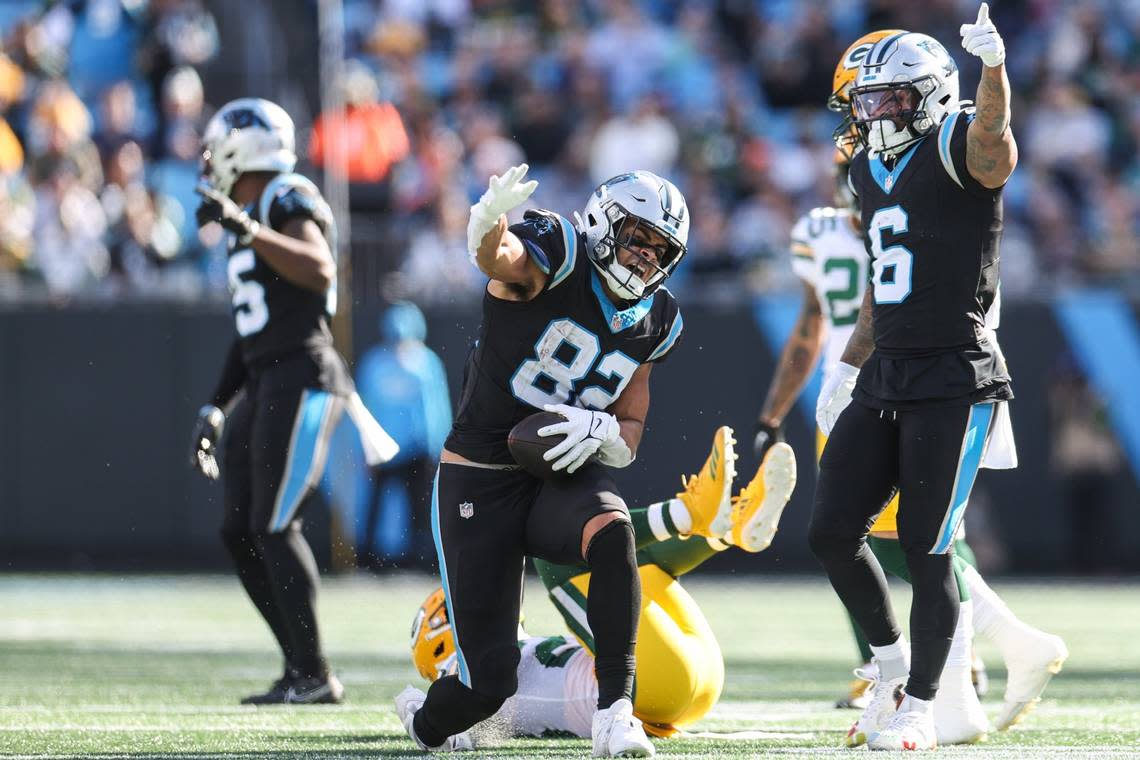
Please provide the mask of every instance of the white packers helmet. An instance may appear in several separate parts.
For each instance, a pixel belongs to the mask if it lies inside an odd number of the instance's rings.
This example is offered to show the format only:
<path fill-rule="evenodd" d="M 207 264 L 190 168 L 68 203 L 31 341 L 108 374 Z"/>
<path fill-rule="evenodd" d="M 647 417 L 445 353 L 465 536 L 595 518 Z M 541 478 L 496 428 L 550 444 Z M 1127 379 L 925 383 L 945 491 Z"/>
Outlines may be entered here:
<path fill-rule="evenodd" d="M 613 292 L 623 300 L 634 301 L 649 297 L 675 269 L 687 251 L 687 240 L 690 220 L 684 196 L 672 183 L 650 172 L 640 170 L 615 176 L 599 186 L 590 196 L 583 214 L 578 216 L 578 223 L 586 238 L 588 256 Z M 625 245 L 642 224 L 666 238 L 667 246 L 654 265 L 650 263 L 653 273 L 645 280 L 619 263 L 616 249 Z"/>
<path fill-rule="evenodd" d="M 433 682 L 443 676 L 455 672 L 457 659 L 454 636 L 450 623 L 443 588 L 437 588 L 427 598 L 417 611 L 411 630 L 411 650 L 413 662 L 418 672 L 426 679 Z"/>
<path fill-rule="evenodd" d="M 219 192 L 229 195 L 236 180 L 245 172 L 254 171 L 291 172 L 296 164 L 294 125 L 286 111 L 271 101 L 257 98 L 244 98 L 229 102 L 212 117 L 206 127 L 202 140 L 202 176 Z"/>
<path fill-rule="evenodd" d="M 865 56 L 850 95 L 854 110 L 854 123 L 864 147 L 889 157 L 897 154 L 938 127 L 945 117 L 960 108 L 958 69 L 953 59 L 939 42 L 928 35 L 906 32 L 881 39 Z"/>

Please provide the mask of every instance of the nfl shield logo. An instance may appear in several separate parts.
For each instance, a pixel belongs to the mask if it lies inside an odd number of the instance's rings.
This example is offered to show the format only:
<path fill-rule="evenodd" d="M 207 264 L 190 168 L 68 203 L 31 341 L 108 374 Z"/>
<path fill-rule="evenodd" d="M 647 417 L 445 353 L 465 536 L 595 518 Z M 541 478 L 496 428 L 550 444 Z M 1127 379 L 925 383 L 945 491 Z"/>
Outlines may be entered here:
<path fill-rule="evenodd" d="M 469 502 L 464 502 L 459 505 L 459 511 L 461 518 L 468 519 L 472 517 L 474 512 L 473 503 Z"/>
<path fill-rule="evenodd" d="M 622 328 L 623 322 L 620 313 L 615 313 L 611 320 L 611 330 L 618 330 Z"/>
<path fill-rule="evenodd" d="M 894 179 L 892 175 L 888 175 L 885 180 L 885 189 L 889 191 L 893 187 Z"/>

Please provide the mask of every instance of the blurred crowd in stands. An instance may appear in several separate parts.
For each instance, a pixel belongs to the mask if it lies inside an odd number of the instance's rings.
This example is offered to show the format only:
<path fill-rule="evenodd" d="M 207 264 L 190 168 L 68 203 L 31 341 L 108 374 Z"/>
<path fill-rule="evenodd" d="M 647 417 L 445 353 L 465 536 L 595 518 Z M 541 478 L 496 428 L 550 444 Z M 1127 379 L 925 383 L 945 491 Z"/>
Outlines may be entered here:
<path fill-rule="evenodd" d="M 686 194 L 693 217 L 689 258 L 673 284 L 688 297 L 729 298 L 793 285 L 786 254 L 789 229 L 800 214 L 832 199 L 832 114 L 824 108 L 835 63 L 847 44 L 868 30 L 895 27 L 930 33 L 945 43 L 962 68 L 962 97 L 972 98 L 980 63 L 959 48 L 958 26 L 975 18 L 977 0 L 765 0 L 514 0 L 343 0 L 348 62 L 340 89 L 347 104 L 344 138 L 330 140 L 332 113 L 299 124 L 307 170 L 347 165 L 355 239 L 383 230 L 353 255 L 397 284 L 399 293 L 423 304 L 468 298 L 479 293 L 481 280 L 465 259 L 466 212 L 493 173 L 525 159 L 540 183 L 534 202 L 567 214 L 581 207 L 594 184 L 626 169 L 646 168 L 673 179 Z M 66 295 L 195 298 L 223 287 L 225 262 L 216 239 L 201 238 L 193 222 L 199 131 L 217 100 L 205 92 L 199 75 L 220 50 L 216 3 L 199 0 L 8 0 L 0 6 L 0 298 L 31 290 Z M 1000 0 L 991 13 L 1006 42 L 1021 163 L 1004 196 L 1003 291 L 1008 297 L 1045 295 L 1074 282 L 1104 283 L 1140 294 L 1140 3 L 1127 0 Z M 316 24 L 316 0 L 307 19 L 279 18 L 274 22 Z"/>

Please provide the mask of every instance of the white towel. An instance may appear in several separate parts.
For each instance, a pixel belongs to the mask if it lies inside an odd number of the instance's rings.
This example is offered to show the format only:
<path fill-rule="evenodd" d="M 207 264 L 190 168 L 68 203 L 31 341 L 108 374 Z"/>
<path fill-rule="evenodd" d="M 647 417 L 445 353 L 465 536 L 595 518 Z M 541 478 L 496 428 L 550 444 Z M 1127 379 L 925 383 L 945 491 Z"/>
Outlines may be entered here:
<path fill-rule="evenodd" d="M 990 430 L 980 467 L 988 469 L 1015 469 L 1019 465 L 1008 402 L 996 402 Z M 1004 366 L 1005 360 L 997 340 L 996 332 L 991 328 L 987 328 L 986 334 Z M 996 309 L 991 309 L 990 313 L 995 315 L 992 323 L 996 325 L 998 321 Z"/>
<path fill-rule="evenodd" d="M 370 466 L 376 466 L 389 461 L 397 455 L 400 446 L 392 439 L 375 419 L 365 406 L 357 392 L 353 392 L 349 400 L 347 408 L 348 414 L 358 431 L 366 462 Z"/>

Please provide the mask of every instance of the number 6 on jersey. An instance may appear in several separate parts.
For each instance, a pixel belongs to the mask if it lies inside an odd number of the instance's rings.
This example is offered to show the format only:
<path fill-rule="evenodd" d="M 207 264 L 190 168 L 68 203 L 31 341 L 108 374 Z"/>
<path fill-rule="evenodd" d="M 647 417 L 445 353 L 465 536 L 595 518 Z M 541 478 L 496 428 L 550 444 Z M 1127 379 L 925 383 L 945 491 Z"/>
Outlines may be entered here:
<path fill-rule="evenodd" d="M 872 276 L 875 303 L 895 304 L 903 302 L 910 295 L 913 260 L 913 253 L 906 246 L 896 245 L 883 249 L 883 231 L 887 230 L 896 235 L 908 232 L 908 214 L 898 205 L 878 210 L 873 216 L 868 229 L 873 257 L 872 268 Z"/>

